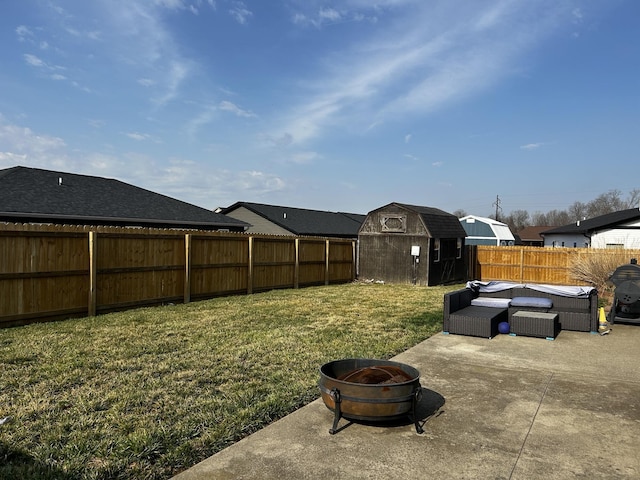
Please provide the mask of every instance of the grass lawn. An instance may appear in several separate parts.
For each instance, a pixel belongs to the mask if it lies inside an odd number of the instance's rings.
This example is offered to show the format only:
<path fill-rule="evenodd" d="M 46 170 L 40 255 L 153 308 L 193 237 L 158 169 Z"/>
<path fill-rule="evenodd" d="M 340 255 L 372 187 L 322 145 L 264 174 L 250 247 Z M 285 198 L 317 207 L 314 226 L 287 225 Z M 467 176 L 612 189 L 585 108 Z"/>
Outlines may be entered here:
<path fill-rule="evenodd" d="M 0 478 L 43 479 L 164 479 L 174 475 L 318 397 L 319 366 L 329 361 L 347 357 L 390 358 L 441 330 L 443 294 L 461 286 L 433 287 L 357 283 L 220 298 L 182 305 L 140 309 L 85 318 L 0 330 L 0 419 L 10 415 L 12 421 L 0 425 Z"/>

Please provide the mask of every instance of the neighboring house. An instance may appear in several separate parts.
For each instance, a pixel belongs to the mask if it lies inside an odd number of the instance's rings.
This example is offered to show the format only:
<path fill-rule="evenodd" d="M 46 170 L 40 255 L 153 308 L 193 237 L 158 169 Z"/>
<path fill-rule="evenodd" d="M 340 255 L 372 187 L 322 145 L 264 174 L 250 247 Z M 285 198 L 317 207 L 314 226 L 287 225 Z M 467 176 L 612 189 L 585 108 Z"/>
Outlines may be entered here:
<path fill-rule="evenodd" d="M 248 225 L 240 221 L 197 206 L 113 179 L 17 166 L 0 170 L 0 221 L 20 223 L 44 223 L 53 224 L 109 226 L 133 226 L 140 227 L 231 231 L 243 232 Z"/>
<path fill-rule="evenodd" d="M 285 235 L 330 237 L 347 238 L 357 239 L 359 229 L 366 215 L 357 214 L 314 210 L 246 202 L 237 202 L 230 206 L 216 210 L 223 214 L 250 224 L 247 233 L 255 233 Z"/>
<path fill-rule="evenodd" d="M 504 246 L 511 246 L 515 245 L 515 238 L 507 225 L 494 219 L 472 215 L 467 215 L 459 220 L 467 235 L 465 241 L 466 245 L 481 245 Z"/>
<path fill-rule="evenodd" d="M 542 234 L 545 247 L 576 247 L 640 249 L 640 208 L 633 208 L 603 215 L 589 219 L 582 220 L 571 224 L 546 230 Z"/>
<path fill-rule="evenodd" d="M 358 240 L 359 279 L 430 286 L 464 281 L 466 276 L 464 252 L 465 232 L 456 216 L 435 208 L 397 203 L 391 203 L 369 212 L 359 231 Z"/>
<path fill-rule="evenodd" d="M 540 247 L 544 246 L 544 239 L 541 235 L 541 233 L 551 229 L 554 227 L 548 226 L 530 226 L 522 229 L 515 235 L 517 244 L 528 246 L 536 246 Z"/>

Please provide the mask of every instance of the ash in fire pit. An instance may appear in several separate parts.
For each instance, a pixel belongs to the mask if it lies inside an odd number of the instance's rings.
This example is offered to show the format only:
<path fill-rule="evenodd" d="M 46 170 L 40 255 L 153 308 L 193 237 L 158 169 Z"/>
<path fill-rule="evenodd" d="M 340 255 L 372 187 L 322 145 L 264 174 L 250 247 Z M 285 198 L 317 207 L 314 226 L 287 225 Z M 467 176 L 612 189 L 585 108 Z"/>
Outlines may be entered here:
<path fill-rule="evenodd" d="M 416 406 L 422 396 L 422 388 L 419 382 L 420 373 L 415 368 L 398 362 L 370 359 L 345 359 L 327 363 L 320 368 L 319 388 L 325 405 L 334 412 L 334 423 L 329 432 L 335 435 L 339 421 L 342 416 L 348 419 L 378 422 L 394 420 L 412 416 L 418 433 L 424 433 L 416 417 Z"/>

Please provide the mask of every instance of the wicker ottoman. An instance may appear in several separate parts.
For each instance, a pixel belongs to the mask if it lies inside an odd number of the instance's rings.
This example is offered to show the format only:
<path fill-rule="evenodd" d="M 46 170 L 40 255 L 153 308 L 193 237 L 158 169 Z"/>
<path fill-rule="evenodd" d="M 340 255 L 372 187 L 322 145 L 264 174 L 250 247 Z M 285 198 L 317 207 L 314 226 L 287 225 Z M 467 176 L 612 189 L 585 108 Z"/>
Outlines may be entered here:
<path fill-rule="evenodd" d="M 519 335 L 545 338 L 549 340 L 554 340 L 559 332 L 559 328 L 558 313 L 537 312 L 521 310 L 513 314 L 510 321 L 510 335 Z"/>
<path fill-rule="evenodd" d="M 442 333 L 448 333 L 484 337 L 490 339 L 498 334 L 498 324 L 503 321 L 507 321 L 508 316 L 506 308 L 499 308 L 480 306 L 469 306 L 450 314 L 449 319 L 449 326 L 448 330 Z"/>

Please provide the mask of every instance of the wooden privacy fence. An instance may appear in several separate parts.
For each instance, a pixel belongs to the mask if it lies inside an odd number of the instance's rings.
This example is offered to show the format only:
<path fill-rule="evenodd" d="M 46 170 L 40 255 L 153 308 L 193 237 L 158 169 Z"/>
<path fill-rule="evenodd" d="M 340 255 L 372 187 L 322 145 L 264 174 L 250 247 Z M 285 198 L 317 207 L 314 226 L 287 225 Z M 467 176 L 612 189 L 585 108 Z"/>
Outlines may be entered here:
<path fill-rule="evenodd" d="M 486 281 L 498 280 L 513 281 L 521 283 L 537 283 L 559 285 L 585 285 L 584 281 L 577 280 L 571 273 L 573 265 L 584 260 L 588 260 L 590 256 L 610 256 L 617 260 L 619 265 L 629 262 L 631 258 L 640 258 L 640 250 L 575 248 L 560 248 L 516 246 L 512 247 L 498 246 L 467 246 L 467 279 Z"/>
<path fill-rule="evenodd" d="M 224 295 L 249 293 L 282 288 L 291 288 L 349 282 L 355 279 L 355 240 L 306 237 L 282 237 L 239 234 L 234 233 L 137 229 L 39 226 L 0 224 L 0 326 L 17 325 L 39 320 L 88 315 L 104 312 L 167 303 L 187 302 Z"/>

